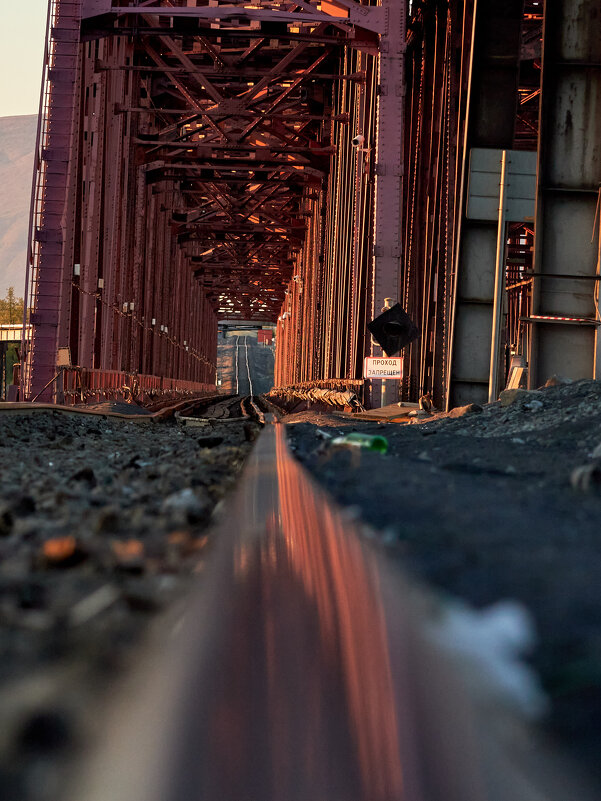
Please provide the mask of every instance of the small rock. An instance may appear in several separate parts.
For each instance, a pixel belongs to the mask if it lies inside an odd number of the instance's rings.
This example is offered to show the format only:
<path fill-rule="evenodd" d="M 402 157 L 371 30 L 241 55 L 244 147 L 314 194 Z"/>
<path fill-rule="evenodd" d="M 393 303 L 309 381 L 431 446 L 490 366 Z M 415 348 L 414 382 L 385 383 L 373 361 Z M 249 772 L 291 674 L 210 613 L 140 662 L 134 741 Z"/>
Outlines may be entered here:
<path fill-rule="evenodd" d="M 533 400 L 542 393 L 537 390 L 529 390 L 518 388 L 513 389 L 508 389 L 501 391 L 499 398 L 502 407 L 506 407 L 511 405 L 518 401 L 522 401 Z"/>
<path fill-rule="evenodd" d="M 175 577 L 164 575 L 150 575 L 127 581 L 122 589 L 124 600 L 130 610 L 143 613 L 154 613 L 173 600 L 181 583 Z"/>
<path fill-rule="evenodd" d="M 390 546 L 397 542 L 399 538 L 399 533 L 395 528 L 391 527 L 386 527 L 381 533 L 380 538 L 382 543 L 387 546 Z"/>
<path fill-rule="evenodd" d="M 44 542 L 42 549 L 43 558 L 46 565 L 50 567 L 71 567 L 80 563 L 87 557 L 74 536 L 66 536 L 52 538 Z"/>
<path fill-rule="evenodd" d="M 12 511 L 18 516 L 26 517 L 36 512 L 36 504 L 34 499 L 28 495 L 21 495 L 12 505 Z"/>
<path fill-rule="evenodd" d="M 511 439 L 511 443 L 516 444 L 525 444 L 525 440 L 522 439 L 518 437 L 515 437 Z"/>
<path fill-rule="evenodd" d="M 348 505 L 342 509 L 341 513 L 345 520 L 352 521 L 359 520 L 361 516 L 361 508 L 357 505 Z"/>
<path fill-rule="evenodd" d="M 145 551 L 143 543 L 139 540 L 131 539 L 124 541 L 114 541 L 111 545 L 113 554 L 117 568 L 123 571 L 137 573 L 143 572 Z"/>
<path fill-rule="evenodd" d="M 245 438 L 247 442 L 254 442 L 256 439 L 260 430 L 257 424 L 246 422 L 243 427 Z"/>
<path fill-rule="evenodd" d="M 96 520 L 96 532 L 100 534 L 101 533 L 113 532 L 118 530 L 120 521 L 118 511 L 115 507 L 106 507 L 100 511 Z"/>
<path fill-rule="evenodd" d="M 593 489 L 601 487 L 601 467 L 596 463 L 578 466 L 571 472 L 570 481 L 573 489 L 587 492 Z"/>
<path fill-rule="evenodd" d="M 479 413 L 483 411 L 482 406 L 472 403 L 461 407 L 456 407 L 450 410 L 448 414 L 448 418 L 459 418 L 471 414 L 475 413 Z"/>
<path fill-rule="evenodd" d="M 39 582 L 27 580 L 19 587 L 17 596 L 19 608 L 26 610 L 38 610 L 46 608 L 48 601 L 48 592 L 46 587 Z"/>
<path fill-rule="evenodd" d="M 557 386 L 570 384 L 572 383 L 572 379 L 562 376 L 554 375 L 547 379 L 544 385 L 545 388 Z"/>
<path fill-rule="evenodd" d="M 419 398 L 419 409 L 424 410 L 431 413 L 439 411 L 434 405 L 432 400 L 432 396 L 431 392 L 427 392 Z"/>
<path fill-rule="evenodd" d="M 91 488 L 96 486 L 97 481 L 93 469 L 87 466 L 81 469 L 74 474 L 70 477 L 69 481 L 77 481 L 86 483 Z"/>
<path fill-rule="evenodd" d="M 82 625 L 103 612 L 115 603 L 120 598 L 120 591 L 115 587 L 109 584 L 106 584 L 80 600 L 71 609 L 69 615 L 69 621 L 72 626 Z"/>
<path fill-rule="evenodd" d="M 535 399 L 523 404 L 523 408 L 534 412 L 538 412 L 544 408 L 544 404 L 539 400 Z"/>
<path fill-rule="evenodd" d="M 197 523 L 203 521 L 210 513 L 211 502 L 207 493 L 199 488 L 195 491 L 189 488 L 178 491 L 168 496 L 162 504 L 162 512 L 170 514 L 189 523 Z"/>
<path fill-rule="evenodd" d="M 223 437 L 219 436 L 206 436 L 202 437 L 199 437 L 197 441 L 199 446 L 203 448 L 211 448 L 219 446 L 223 443 Z"/>
<path fill-rule="evenodd" d="M 124 590 L 124 600 L 131 611 L 153 614 L 159 610 L 161 605 L 157 596 L 155 585 L 137 585 L 133 587 L 129 587 Z"/>
<path fill-rule="evenodd" d="M 6 536 L 10 535 L 13 527 L 14 521 L 14 517 L 12 511 L 9 507 L 2 505 L 4 506 L 0 506 L 0 536 Z"/>
<path fill-rule="evenodd" d="M 63 751 L 72 743 L 74 727 L 71 720 L 63 710 L 38 710 L 23 722 L 17 736 L 17 746 L 21 752 L 29 754 L 48 754 Z"/>

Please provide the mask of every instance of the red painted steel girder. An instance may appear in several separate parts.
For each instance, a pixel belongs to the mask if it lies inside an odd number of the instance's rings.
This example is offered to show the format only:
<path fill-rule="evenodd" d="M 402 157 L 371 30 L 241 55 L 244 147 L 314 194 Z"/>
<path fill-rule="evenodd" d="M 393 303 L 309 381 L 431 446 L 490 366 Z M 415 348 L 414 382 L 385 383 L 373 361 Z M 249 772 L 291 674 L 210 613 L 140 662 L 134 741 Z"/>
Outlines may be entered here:
<path fill-rule="evenodd" d="M 341 76 L 335 55 L 336 46 L 346 46 L 355 30 L 347 22 L 359 14 L 365 28 L 379 28 L 382 20 L 381 9 L 367 8 L 357 3 L 340 4 L 339 25 L 330 25 L 331 16 L 306 3 L 303 7 L 287 3 L 262 4 L 262 8 L 233 13 L 229 7 L 192 7 L 173 1 L 156 16 L 151 4 L 131 10 L 105 3 L 107 35 L 116 18 L 119 25 L 133 25 L 142 45 L 135 66 L 148 83 L 149 105 L 156 109 L 179 98 L 182 104 L 182 118 L 157 129 L 155 118 L 135 139 L 137 163 L 147 164 L 146 181 L 153 184 L 169 181 L 182 189 L 187 206 L 174 212 L 174 232 L 180 244 L 197 241 L 208 246 L 222 233 L 228 242 L 273 234 L 285 242 L 294 258 L 303 242 L 302 199 L 306 184 L 322 190 L 332 150 L 324 120 L 330 113 L 328 94 L 322 85 Z M 233 31 L 225 29 L 234 16 L 237 34 L 246 22 L 248 42 L 237 40 L 217 44 L 204 38 L 190 47 L 173 34 L 174 19 L 193 18 L 198 34 L 218 30 L 227 37 Z M 232 272 L 212 273 L 211 290 L 221 289 L 223 300 L 230 297 Z M 265 49 L 273 44 L 273 33 L 290 32 L 290 22 L 304 40 L 288 39 L 266 57 Z M 228 248 L 230 270 L 247 267 L 236 248 Z M 270 204 L 255 202 L 252 216 L 247 213 L 249 197 L 258 198 L 269 194 Z M 316 39 L 327 32 L 335 32 L 327 46 Z M 83 16 L 98 12 L 99 4 L 90 3 Z M 353 72 L 348 79 L 363 81 L 362 72 Z M 204 274 L 197 269 L 194 273 L 205 286 Z M 309 81 L 319 68 L 319 84 Z M 108 64 L 102 59 L 96 66 L 106 71 Z M 253 262 L 263 263 L 261 248 Z M 282 284 L 291 277 L 285 271 L 281 276 Z M 203 29 L 204 20 L 210 21 L 211 29 Z M 202 206 L 197 204 L 194 196 L 203 198 Z"/>
<path fill-rule="evenodd" d="M 378 35 L 386 26 L 386 10 L 367 1 L 339 0 L 335 3 L 264 1 L 256 8 L 232 8 L 231 3 L 189 5 L 189 0 L 135 1 L 127 8 L 109 0 L 51 0 L 45 93 L 61 102 L 61 125 L 58 102 L 43 119 L 41 140 L 54 144 L 40 155 L 34 235 L 37 251 L 32 257 L 33 384 L 38 391 L 42 376 L 53 374 L 60 348 L 64 358 L 89 369 L 133 371 L 205 382 L 214 377 L 215 315 L 238 314 L 246 319 L 273 321 L 302 260 L 321 257 L 307 226 L 317 211 L 342 199 L 331 173 L 337 146 L 332 140 L 333 124 L 339 132 L 351 120 L 351 112 L 332 103 L 336 87 L 353 87 L 360 93 L 368 79 L 364 61 L 377 55 Z M 367 54 L 362 62 L 341 57 L 348 48 Z"/>

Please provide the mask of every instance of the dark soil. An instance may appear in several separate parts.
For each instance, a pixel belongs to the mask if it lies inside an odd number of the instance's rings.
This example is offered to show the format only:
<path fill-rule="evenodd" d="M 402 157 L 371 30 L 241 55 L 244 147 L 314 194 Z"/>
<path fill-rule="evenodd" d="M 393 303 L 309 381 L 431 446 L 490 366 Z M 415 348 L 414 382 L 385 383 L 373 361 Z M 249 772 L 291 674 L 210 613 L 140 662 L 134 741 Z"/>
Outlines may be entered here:
<path fill-rule="evenodd" d="M 601 778 L 601 482 L 601 428 L 601 382 L 583 381 L 547 388 L 537 394 L 521 394 L 510 407 L 496 403 L 458 418 L 432 418 L 413 425 L 360 423 L 342 415 L 302 413 L 288 418 L 291 443 L 298 457 L 343 505 L 357 507 L 364 520 L 379 529 L 390 550 L 410 571 L 445 593 L 456 595 L 479 607 L 507 598 L 520 600 L 533 613 L 541 640 L 533 659 L 552 704 L 545 728 L 572 749 Z M 390 446 L 386 455 L 355 449 L 333 447 L 327 435 L 356 431 L 386 435 Z M 573 472 L 582 466 L 578 480 Z"/>
<path fill-rule="evenodd" d="M 205 532 L 214 508 L 233 483 L 259 428 L 245 421 L 194 428 L 152 421 L 137 423 L 102 416 L 68 415 L 53 412 L 19 415 L 0 412 L 0 716 L 0 798 L 15 801 L 58 801 L 62 767 L 84 742 L 94 718 L 93 709 L 133 655 L 152 617 L 184 594 L 210 546 Z"/>

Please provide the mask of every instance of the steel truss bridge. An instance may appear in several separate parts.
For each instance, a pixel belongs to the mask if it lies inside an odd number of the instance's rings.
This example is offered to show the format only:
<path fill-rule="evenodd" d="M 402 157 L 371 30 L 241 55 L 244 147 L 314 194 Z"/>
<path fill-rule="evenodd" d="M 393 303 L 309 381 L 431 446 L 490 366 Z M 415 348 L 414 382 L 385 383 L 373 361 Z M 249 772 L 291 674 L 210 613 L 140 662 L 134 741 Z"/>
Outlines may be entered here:
<path fill-rule="evenodd" d="M 482 401 L 505 384 L 511 355 L 522 358 L 534 387 L 551 374 L 599 378 L 599 188 L 601 184 L 601 17 L 597 0 L 421 0 L 408 5 L 402 0 L 50 0 L 33 192 L 26 294 L 33 333 L 21 380 L 22 399 L 85 399 L 81 379 L 106 396 L 133 381 L 153 391 L 197 391 L 215 383 L 218 319 L 277 323 L 276 384 L 358 382 L 365 355 L 380 355 L 365 327 L 389 299 L 398 300 L 420 328 L 419 338 L 403 352 L 404 374 L 398 397 L 414 400 L 428 390 L 439 407 Z M 482 219 L 470 213 L 470 197 L 477 193 L 472 156 L 479 149 L 501 153 L 508 164 L 516 152 L 531 151 L 536 166 L 535 207 L 519 219 Z"/>

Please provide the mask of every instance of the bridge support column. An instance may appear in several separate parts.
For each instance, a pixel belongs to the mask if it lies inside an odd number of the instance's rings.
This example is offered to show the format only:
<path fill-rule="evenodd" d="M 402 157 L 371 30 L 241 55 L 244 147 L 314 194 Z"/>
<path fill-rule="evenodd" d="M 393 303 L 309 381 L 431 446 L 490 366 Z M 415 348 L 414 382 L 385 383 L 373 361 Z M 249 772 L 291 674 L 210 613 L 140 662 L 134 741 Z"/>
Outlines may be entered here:
<path fill-rule="evenodd" d="M 38 400 L 51 400 L 54 388 L 50 385 L 55 373 L 59 340 L 66 341 L 73 274 L 73 225 L 76 170 L 76 160 L 71 157 L 71 144 L 78 76 L 78 60 L 81 12 L 81 0 L 51 0 L 49 7 L 47 49 L 45 55 L 43 80 L 44 90 L 41 97 L 35 158 L 25 299 L 30 312 L 32 335 L 29 354 L 26 358 L 21 398 L 39 396 Z"/>
<path fill-rule="evenodd" d="M 536 388 L 554 373 L 573 378 L 601 378 L 600 338 L 598 302 L 601 247 L 599 238 L 601 191 L 601 12 L 597 0 L 547 0 L 545 6 L 537 208 L 535 239 L 532 333 L 529 366 L 529 385 Z M 579 318 L 579 322 L 564 319 Z"/>
<path fill-rule="evenodd" d="M 403 168 L 402 158 L 405 84 L 404 60 L 407 10 L 405 0 L 383 0 L 387 21 L 386 30 L 380 41 L 375 200 L 373 281 L 372 286 L 372 320 L 386 305 L 385 298 L 398 298 L 400 289 L 400 266 L 402 251 L 402 225 L 401 218 L 402 202 Z M 382 390 L 382 404 L 398 401 L 398 381 L 389 381 Z M 382 356 L 382 350 L 376 345 L 371 346 L 371 356 Z M 372 405 L 377 406 L 381 402 L 372 389 Z"/>
<path fill-rule="evenodd" d="M 471 220 L 466 217 L 468 176 L 471 150 L 475 147 L 511 149 L 513 145 L 517 100 L 523 0 L 508 0 L 501 4 L 495 0 L 475 0 L 471 47 L 472 51 L 465 130 L 461 196 L 454 291 L 454 301 L 447 408 L 473 402 L 486 404 L 488 396 L 495 276 L 495 259 L 498 221 Z"/>

